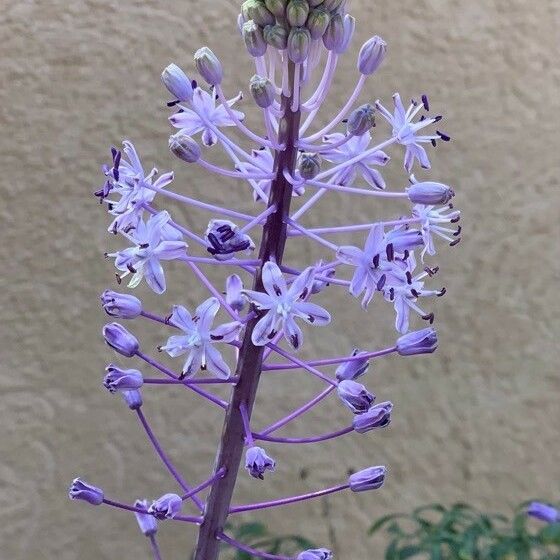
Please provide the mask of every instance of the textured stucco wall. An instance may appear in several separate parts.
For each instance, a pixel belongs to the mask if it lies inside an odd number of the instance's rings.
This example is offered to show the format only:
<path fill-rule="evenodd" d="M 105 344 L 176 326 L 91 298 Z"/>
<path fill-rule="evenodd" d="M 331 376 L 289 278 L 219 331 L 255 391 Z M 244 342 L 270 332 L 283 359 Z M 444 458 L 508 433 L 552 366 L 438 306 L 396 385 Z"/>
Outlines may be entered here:
<path fill-rule="evenodd" d="M 382 34 L 390 44 L 389 60 L 369 85 L 367 99 L 387 99 L 397 88 L 405 98 L 428 91 L 434 106 L 446 112 L 446 129 L 456 140 L 434 153 L 434 176 L 457 185 L 457 203 L 464 212 L 464 242 L 454 251 L 443 251 L 439 261 L 449 296 L 435 303 L 442 347 L 434 356 L 413 360 L 390 358 L 379 361 L 369 382 L 381 398 L 396 402 L 394 425 L 383 433 L 319 445 L 309 452 L 298 449 L 276 450 L 281 469 L 263 485 L 242 476 L 238 498 L 279 496 L 331 484 L 349 468 L 384 462 L 391 467 L 386 487 L 377 494 L 347 495 L 262 516 L 279 530 L 302 532 L 337 550 L 341 559 L 381 558 L 364 533 L 369 521 L 382 513 L 408 509 L 428 501 L 467 500 L 478 506 L 501 510 L 533 495 L 558 497 L 559 466 L 558 287 L 560 186 L 558 176 L 560 5 L 556 0 L 400 0 L 354 0 L 352 9 L 359 21 L 352 52 L 341 68 L 325 116 L 344 100 L 354 80 L 353 62 L 357 46 L 372 32 Z M 171 59 L 189 67 L 192 50 L 208 42 L 228 67 L 227 90 L 243 88 L 251 71 L 235 34 L 236 0 L 132 1 L 3 0 L 0 4 L 0 159 L 2 168 L 0 354 L 0 536 L 3 558 L 75 560 L 148 558 L 148 551 L 131 518 L 118 512 L 97 510 L 66 500 L 67 483 L 79 473 L 124 499 L 147 493 L 155 495 L 175 488 L 148 446 L 131 413 L 99 387 L 103 366 L 112 358 L 97 335 L 105 319 L 98 306 L 98 293 L 113 282 L 113 268 L 101 255 L 115 243 L 104 231 L 108 220 L 89 194 L 101 182 L 98 170 L 110 146 L 126 136 L 136 142 L 147 163 L 177 170 L 176 189 L 249 210 L 249 203 L 232 182 L 221 182 L 174 162 L 166 150 L 167 124 L 159 72 Z M 172 455 L 192 480 L 200 481 L 212 459 L 222 419 L 184 391 L 146 391 L 146 411 Z M 352 344 L 380 346 L 393 337 L 387 306 L 375 305 L 366 317 L 341 292 L 334 307 L 335 328 L 308 336 L 313 352 L 346 351 Z M 256 419 L 265 422 L 265 408 L 275 418 L 317 387 L 288 374 L 284 383 L 267 382 L 260 393 Z M 388 205 L 341 206 L 333 195 L 308 222 L 365 221 L 391 212 Z M 191 305 L 202 297 L 192 278 L 176 267 L 171 274 L 172 289 L 164 301 L 149 297 L 152 307 L 163 310 L 174 300 Z M 161 529 L 166 560 L 184 559 L 194 537 L 190 530 L 167 526 Z M 324 406 L 304 422 L 312 432 L 341 424 L 347 417 L 341 406 Z M 166 333 L 138 325 L 143 342 L 153 347 Z M 201 216 L 175 210 L 188 223 L 202 229 Z M 400 183 L 405 175 L 395 167 L 389 178 Z M 296 258 L 309 259 L 307 246 Z"/>

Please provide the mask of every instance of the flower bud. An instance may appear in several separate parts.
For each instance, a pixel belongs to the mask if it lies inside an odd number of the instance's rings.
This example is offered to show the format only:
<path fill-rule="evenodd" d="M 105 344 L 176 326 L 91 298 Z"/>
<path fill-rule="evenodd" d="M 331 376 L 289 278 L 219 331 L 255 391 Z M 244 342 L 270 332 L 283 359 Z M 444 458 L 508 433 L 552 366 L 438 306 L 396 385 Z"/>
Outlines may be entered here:
<path fill-rule="evenodd" d="M 237 225 L 227 220 L 214 219 L 209 222 L 205 235 L 205 238 L 209 245 L 206 250 L 219 260 L 226 260 L 233 257 L 234 253 L 247 250 L 254 250 L 255 246 L 251 238 L 247 235 L 240 232 Z"/>
<path fill-rule="evenodd" d="M 367 358 L 356 360 L 352 360 L 342 363 L 336 370 L 336 376 L 339 381 L 348 380 L 354 380 L 366 373 L 369 367 L 369 359 Z M 358 356 L 361 354 L 367 354 L 364 352 L 360 352 L 360 349 L 355 348 L 352 353 L 352 357 Z"/>
<path fill-rule="evenodd" d="M 312 39 L 320 39 L 326 31 L 330 22 L 331 17 L 329 13 L 320 7 L 316 9 L 313 9 L 310 13 L 307 21 L 306 26 L 309 30 Z"/>
<path fill-rule="evenodd" d="M 317 7 L 322 4 L 324 0 L 308 0 L 308 3 L 311 8 L 313 8 Z"/>
<path fill-rule="evenodd" d="M 321 169 L 321 158 L 319 154 L 315 153 L 305 152 L 300 152 L 298 159 L 298 169 L 300 174 L 303 178 L 307 180 L 311 180 L 318 175 Z"/>
<path fill-rule="evenodd" d="M 356 21 L 354 17 L 346 13 L 343 20 L 343 28 L 344 30 L 343 39 L 340 45 L 335 46 L 334 50 L 336 54 L 343 54 L 347 50 L 354 33 Z"/>
<path fill-rule="evenodd" d="M 223 71 L 221 63 L 214 53 L 207 47 L 204 47 L 195 52 L 194 59 L 198 71 L 208 84 L 213 85 L 218 85 L 221 83 L 223 76 Z"/>
<path fill-rule="evenodd" d="M 344 0 L 324 0 L 322 4 L 322 6 L 325 10 L 329 11 L 333 11 L 338 9 L 342 4 Z"/>
<path fill-rule="evenodd" d="M 333 556 L 332 552 L 327 549 L 322 548 L 320 549 L 310 549 L 300 553 L 295 560 L 332 560 Z"/>
<path fill-rule="evenodd" d="M 550 523 L 560 522 L 560 511 L 549 505 L 543 503 L 537 502 L 532 502 L 527 509 L 527 514 L 540 520 Z"/>
<path fill-rule="evenodd" d="M 109 364 L 106 368 L 106 375 L 103 382 L 104 387 L 112 393 L 119 391 L 137 389 L 143 385 L 143 377 L 141 372 L 135 369 L 122 369 L 113 364 Z"/>
<path fill-rule="evenodd" d="M 161 520 L 166 519 L 171 519 L 181 512 L 182 504 L 181 497 L 173 493 L 167 493 L 152 502 L 148 509 L 148 513 Z"/>
<path fill-rule="evenodd" d="M 250 81 L 250 91 L 257 105 L 264 109 L 269 107 L 273 104 L 275 97 L 275 87 L 269 79 L 254 74 Z"/>
<path fill-rule="evenodd" d="M 245 21 L 254 20 L 259 26 L 273 25 L 275 22 L 275 17 L 267 8 L 263 0 L 246 0 L 242 5 L 242 14 L 245 20 Z"/>
<path fill-rule="evenodd" d="M 125 390 L 121 391 L 121 396 L 122 394 L 123 399 L 130 410 L 138 410 L 143 404 L 143 400 L 141 392 L 136 389 L 131 390 Z"/>
<path fill-rule="evenodd" d="M 380 488 L 384 482 L 386 474 L 386 468 L 383 466 L 377 466 L 364 469 L 350 476 L 348 481 L 350 488 L 353 492 L 360 492 Z"/>
<path fill-rule="evenodd" d="M 397 343 L 397 350 L 399 354 L 404 356 L 429 353 L 433 353 L 437 347 L 437 334 L 435 329 L 429 327 L 421 330 L 408 333 L 398 338 Z"/>
<path fill-rule="evenodd" d="M 241 278 L 236 274 L 232 274 L 227 278 L 226 283 L 226 292 L 225 296 L 226 302 L 230 307 L 236 311 L 240 312 L 244 308 L 245 304 L 245 299 L 242 295 L 243 285 Z"/>
<path fill-rule="evenodd" d="M 373 429 L 386 427 L 390 424 L 393 405 L 390 401 L 380 403 L 371 407 L 367 412 L 354 416 L 353 425 L 354 430 L 359 433 L 365 433 Z"/>
<path fill-rule="evenodd" d="M 269 469 L 272 473 L 275 469 L 276 464 L 273 459 L 269 457 L 263 449 L 259 447 L 254 446 L 247 449 L 245 460 L 245 468 L 248 470 L 249 474 L 255 478 L 264 479 L 264 473 Z"/>
<path fill-rule="evenodd" d="M 193 94 L 193 89 L 191 80 L 186 75 L 181 68 L 172 63 L 166 67 L 162 73 L 161 78 L 164 85 L 174 98 L 180 101 L 188 101 L 192 100 Z"/>
<path fill-rule="evenodd" d="M 100 505 L 104 499 L 104 494 L 102 490 L 87 483 L 76 477 L 73 481 L 69 489 L 68 495 L 71 500 L 83 500 L 93 505 Z"/>
<path fill-rule="evenodd" d="M 293 27 L 300 27 L 304 26 L 307 20 L 309 13 L 309 3 L 305 0 L 290 0 L 287 6 L 286 10 L 286 14 L 287 20 L 289 25 Z"/>
<path fill-rule="evenodd" d="M 148 500 L 136 500 L 134 503 L 134 507 L 142 510 L 146 512 L 146 513 L 135 512 L 135 516 L 138 524 L 142 533 L 147 537 L 151 537 L 157 533 L 157 522 L 154 516 L 148 513 Z"/>
<path fill-rule="evenodd" d="M 371 75 L 378 69 L 386 56 L 387 46 L 386 42 L 378 36 L 374 36 L 363 44 L 359 53 L 358 62 L 358 68 L 361 74 L 366 75 Z"/>
<path fill-rule="evenodd" d="M 287 45 L 288 55 L 291 61 L 295 63 L 301 63 L 306 60 L 309 52 L 311 38 L 309 30 L 305 28 L 297 28 L 293 27 L 290 31 L 288 38 Z"/>
<path fill-rule="evenodd" d="M 254 57 L 259 57 L 265 55 L 267 48 L 267 44 L 264 38 L 262 28 L 257 25 L 252 19 L 243 24 L 242 33 L 246 47 L 250 55 Z"/>
<path fill-rule="evenodd" d="M 278 18 L 282 18 L 284 16 L 288 0 L 265 0 L 265 6 L 272 14 Z"/>
<path fill-rule="evenodd" d="M 344 20 L 340 14 L 336 14 L 331 16 L 329 24 L 323 36 L 323 44 L 327 50 L 335 50 L 343 45 L 344 39 Z"/>
<path fill-rule="evenodd" d="M 375 400 L 375 396 L 371 393 L 362 385 L 351 380 L 344 380 L 339 382 L 337 389 L 338 395 L 344 405 L 348 408 L 355 414 L 360 414 L 366 412 Z"/>
<path fill-rule="evenodd" d="M 375 108 L 370 104 L 365 104 L 352 111 L 347 122 L 347 133 L 353 136 L 361 136 L 370 130 L 375 124 Z"/>
<path fill-rule="evenodd" d="M 447 204 L 454 195 L 454 191 L 449 187 L 443 184 L 429 181 L 414 183 L 406 189 L 409 198 L 411 202 L 421 204 L 430 205 Z"/>
<path fill-rule="evenodd" d="M 272 25 L 264 28 L 264 37 L 267 43 L 273 47 L 279 50 L 284 50 L 287 48 L 288 36 L 288 30 L 280 25 Z"/>
<path fill-rule="evenodd" d="M 118 323 L 112 323 L 104 325 L 102 333 L 107 344 L 119 353 L 127 357 L 131 357 L 135 355 L 139 348 L 139 342 L 127 329 Z"/>
<path fill-rule="evenodd" d="M 188 163 L 193 163 L 199 160 L 201 156 L 201 149 L 197 142 L 194 139 L 180 131 L 175 134 L 170 136 L 169 141 L 169 147 L 171 152 L 180 159 Z"/>
<path fill-rule="evenodd" d="M 130 319 L 138 317 L 142 311 L 142 303 L 137 297 L 127 294 L 118 293 L 110 290 L 105 290 L 101 296 L 102 307 L 108 315 L 119 318 Z"/>

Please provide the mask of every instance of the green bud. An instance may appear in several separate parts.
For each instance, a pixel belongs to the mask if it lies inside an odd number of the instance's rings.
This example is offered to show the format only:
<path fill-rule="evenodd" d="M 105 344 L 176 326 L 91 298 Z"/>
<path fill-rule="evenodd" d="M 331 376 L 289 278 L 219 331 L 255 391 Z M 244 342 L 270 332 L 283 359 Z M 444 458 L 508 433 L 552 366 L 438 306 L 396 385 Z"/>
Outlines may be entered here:
<path fill-rule="evenodd" d="M 284 16 L 288 0 L 265 0 L 265 6 L 272 14 L 278 18 L 280 18 Z"/>
<path fill-rule="evenodd" d="M 344 20 L 340 14 L 331 15 L 331 19 L 326 31 L 323 36 L 323 42 L 325 47 L 329 50 L 335 50 L 343 44 L 345 36 L 344 29 Z"/>
<path fill-rule="evenodd" d="M 323 2 L 323 0 L 308 0 L 308 3 L 311 8 L 314 8 L 322 4 Z"/>
<path fill-rule="evenodd" d="M 264 55 L 267 49 L 267 44 L 264 39 L 262 28 L 257 25 L 252 19 L 243 24 L 242 33 L 247 49 L 251 56 L 255 57 L 259 57 Z"/>
<path fill-rule="evenodd" d="M 272 25 L 275 23 L 275 17 L 267 8 L 263 0 L 246 0 L 243 4 L 241 9 L 243 17 L 246 21 L 253 20 L 257 24 L 261 26 Z"/>
<path fill-rule="evenodd" d="M 285 28 L 280 25 L 272 25 L 264 27 L 264 37 L 266 42 L 273 47 L 279 50 L 284 50 L 287 46 L 288 36 L 288 32 Z"/>
<path fill-rule="evenodd" d="M 329 13 L 321 8 L 311 10 L 308 18 L 306 26 L 309 29 L 312 39 L 318 39 L 322 37 L 326 30 L 330 22 L 331 17 Z"/>
<path fill-rule="evenodd" d="M 269 79 L 256 75 L 254 75 L 250 81 L 250 91 L 257 105 L 262 108 L 268 108 L 273 104 L 275 96 L 275 87 Z"/>
<path fill-rule="evenodd" d="M 169 147 L 172 153 L 187 163 L 193 163 L 199 160 L 201 155 L 201 148 L 191 137 L 185 134 L 180 131 L 169 138 Z"/>
<path fill-rule="evenodd" d="M 305 25 L 309 12 L 309 5 L 306 0 L 290 0 L 286 10 L 286 14 L 288 23 L 293 27 L 301 27 Z"/>
<path fill-rule="evenodd" d="M 221 83 L 223 76 L 223 70 L 220 61 L 212 51 L 207 47 L 203 47 L 196 52 L 194 56 L 195 64 L 200 75 L 211 85 L 218 85 Z"/>
<path fill-rule="evenodd" d="M 306 60 L 309 52 L 311 37 L 309 30 L 305 28 L 293 27 L 290 31 L 287 48 L 288 52 L 288 56 L 291 61 L 295 63 L 300 63 Z"/>
<path fill-rule="evenodd" d="M 299 154 L 298 163 L 298 169 L 300 174 L 304 179 L 309 180 L 313 179 L 319 174 L 321 167 L 321 158 L 319 154 L 311 153 L 307 152 L 303 152 Z"/>
<path fill-rule="evenodd" d="M 349 135 L 356 136 L 360 136 L 364 134 L 375 125 L 375 115 L 374 117 L 375 109 L 371 104 L 364 104 L 353 111 L 350 115 L 347 122 L 347 130 Z"/>

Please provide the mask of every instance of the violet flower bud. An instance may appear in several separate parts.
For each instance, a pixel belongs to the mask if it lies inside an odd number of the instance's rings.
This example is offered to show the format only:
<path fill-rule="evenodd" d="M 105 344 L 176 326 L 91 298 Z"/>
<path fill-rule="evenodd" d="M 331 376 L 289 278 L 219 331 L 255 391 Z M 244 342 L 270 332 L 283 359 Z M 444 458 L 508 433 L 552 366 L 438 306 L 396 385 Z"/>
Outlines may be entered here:
<path fill-rule="evenodd" d="M 242 294 L 243 286 L 241 278 L 236 274 L 231 274 L 226 281 L 226 292 L 225 296 L 226 302 L 231 308 L 238 312 L 242 311 L 246 301 Z"/>
<path fill-rule="evenodd" d="M 449 187 L 443 184 L 429 181 L 423 182 L 416 182 L 406 189 L 410 202 L 427 205 L 432 205 L 447 204 L 454 195 L 454 191 Z"/>
<path fill-rule="evenodd" d="M 420 330 L 408 333 L 400 337 L 397 341 L 397 350 L 400 355 L 404 356 L 429 353 L 433 353 L 436 349 L 438 344 L 437 337 L 437 331 L 433 328 L 429 327 Z"/>
<path fill-rule="evenodd" d="M 290 0 L 287 6 L 286 10 L 286 14 L 287 20 L 289 25 L 293 27 L 301 27 L 305 25 L 309 14 L 309 3 L 305 0 Z"/>
<path fill-rule="evenodd" d="M 181 497 L 173 493 L 167 493 L 152 502 L 148 509 L 148 513 L 161 520 L 166 519 L 171 519 L 181 512 L 182 504 Z"/>
<path fill-rule="evenodd" d="M 75 478 L 69 488 L 68 497 L 73 500 L 83 500 L 93 505 L 100 505 L 104 499 L 104 494 L 102 490 L 83 481 L 79 478 Z"/>
<path fill-rule="evenodd" d="M 311 36 L 309 30 L 305 28 L 297 28 L 293 27 L 290 31 L 288 38 L 287 45 L 288 56 L 291 61 L 295 63 L 303 63 L 308 57 L 311 40 Z"/>
<path fill-rule="evenodd" d="M 318 175 L 321 169 L 321 158 L 319 154 L 315 153 L 305 152 L 300 152 L 298 159 L 298 169 L 300 174 L 304 179 L 308 180 L 312 179 Z"/>
<path fill-rule="evenodd" d="M 135 516 L 138 524 L 142 533 L 147 537 L 154 536 L 157 532 L 157 523 L 156 518 L 152 515 L 148 513 L 148 500 L 137 500 L 133 503 L 136 508 L 141 509 L 147 513 L 135 512 Z"/>
<path fill-rule="evenodd" d="M 138 317 L 142 311 L 142 303 L 138 298 L 132 295 L 119 293 L 109 290 L 105 290 L 101 296 L 102 307 L 108 315 L 119 318 L 128 319 L 132 319 Z"/>
<path fill-rule="evenodd" d="M 254 57 L 259 57 L 265 55 L 267 48 L 267 44 L 264 38 L 262 28 L 257 25 L 252 19 L 243 24 L 242 31 L 242 35 L 247 49 L 250 55 Z"/>
<path fill-rule="evenodd" d="M 327 549 L 322 548 L 320 549 L 310 549 L 300 553 L 295 560 L 332 560 L 333 556 L 332 552 Z"/>
<path fill-rule="evenodd" d="M 342 363 L 336 370 L 336 376 L 339 381 L 350 380 L 354 380 L 366 373 L 369 367 L 369 358 L 364 358 L 359 360 L 353 360 Z M 355 348 L 352 353 L 353 358 L 361 354 L 366 354 L 365 352 L 361 352 L 359 349 Z"/>
<path fill-rule="evenodd" d="M 188 163 L 193 163 L 199 160 L 201 156 L 201 149 L 197 142 L 189 136 L 180 131 L 177 133 L 169 137 L 169 147 L 171 152 L 180 159 Z"/>
<path fill-rule="evenodd" d="M 254 74 L 250 81 L 250 91 L 257 105 L 262 108 L 265 109 L 269 107 L 273 104 L 275 97 L 275 87 L 269 79 Z"/>
<path fill-rule="evenodd" d="M 138 389 L 143 385 L 143 377 L 141 372 L 135 369 L 122 369 L 113 364 L 109 364 L 106 368 L 107 373 L 103 381 L 104 386 L 109 392 L 114 393 L 118 391 Z"/>
<path fill-rule="evenodd" d="M 390 401 L 380 403 L 371 407 L 367 412 L 354 416 L 353 425 L 354 430 L 359 433 L 365 433 L 373 429 L 386 427 L 390 424 L 393 405 Z"/>
<path fill-rule="evenodd" d="M 112 323 L 104 325 L 102 333 L 107 344 L 119 353 L 127 357 L 131 357 L 135 355 L 139 348 L 139 342 L 127 329 L 118 323 Z"/>
<path fill-rule="evenodd" d="M 262 26 L 273 25 L 275 22 L 275 17 L 267 8 L 263 0 L 246 0 L 242 5 L 241 12 L 245 20 L 245 21 L 254 20 L 258 25 Z"/>
<path fill-rule="evenodd" d="M 265 450 L 257 446 L 253 446 L 247 449 L 245 459 L 245 467 L 251 476 L 263 480 L 264 478 L 264 473 L 268 470 L 274 473 L 276 462 L 266 454 Z"/>
<path fill-rule="evenodd" d="M 162 73 L 161 78 L 164 85 L 174 98 L 180 101 L 190 101 L 193 97 L 193 89 L 191 81 L 180 67 L 172 63 L 166 67 Z"/>
<path fill-rule="evenodd" d="M 549 505 L 539 502 L 532 502 L 527 509 L 527 513 L 528 515 L 538 519 L 549 523 L 553 523 L 560 522 L 560 511 L 553 507 Z"/>
<path fill-rule="evenodd" d="M 386 468 L 383 466 L 377 466 L 364 469 L 351 475 L 348 481 L 350 488 L 354 492 L 361 492 L 380 488 L 384 482 L 386 474 Z"/>
<path fill-rule="evenodd" d="M 360 414 L 366 412 L 375 400 L 375 396 L 366 389 L 366 387 L 351 380 L 344 380 L 339 382 L 337 389 L 338 395 L 344 405 L 348 408 L 355 414 Z"/>
<path fill-rule="evenodd" d="M 347 50 L 354 33 L 356 21 L 354 17 L 348 14 L 345 14 L 343 22 L 343 39 L 340 45 L 335 46 L 334 50 L 336 54 L 343 54 Z"/>
<path fill-rule="evenodd" d="M 121 391 L 121 396 L 122 394 L 123 399 L 127 405 L 131 410 L 137 410 L 143 405 L 143 401 L 141 392 L 136 389 L 131 390 L 125 390 Z"/>
<path fill-rule="evenodd" d="M 280 18 L 284 16 L 288 0 L 265 0 L 265 6 L 272 14 L 278 18 Z"/>
<path fill-rule="evenodd" d="M 203 47 L 197 51 L 194 56 L 194 60 L 198 71 L 208 84 L 213 85 L 219 85 L 223 78 L 223 71 L 221 63 L 214 53 L 207 47 Z"/>
<path fill-rule="evenodd" d="M 385 58 L 387 49 L 387 44 L 383 39 L 378 36 L 374 36 L 363 44 L 359 53 L 358 62 L 358 68 L 361 74 L 366 75 L 371 75 L 377 70 Z"/>
<path fill-rule="evenodd" d="M 287 48 L 288 38 L 289 33 L 287 29 L 280 25 L 272 25 L 264 28 L 263 34 L 266 42 L 273 47 L 279 50 L 284 50 Z"/>
<path fill-rule="evenodd" d="M 247 250 L 253 250 L 255 246 L 251 238 L 247 235 L 240 232 L 237 225 L 227 220 L 214 219 L 209 222 L 205 237 L 209 245 L 206 250 L 218 260 L 227 260 L 233 257 L 234 253 Z"/>
<path fill-rule="evenodd" d="M 344 23 L 343 17 L 339 14 L 336 14 L 331 16 L 329 24 L 323 36 L 323 44 L 327 50 L 335 50 L 341 48 L 344 42 L 345 37 Z"/>
<path fill-rule="evenodd" d="M 306 25 L 310 32 L 311 38 L 316 40 L 321 38 L 326 31 L 330 22 L 331 17 L 329 13 L 321 7 L 312 10 L 309 15 Z"/>
<path fill-rule="evenodd" d="M 350 115 L 347 122 L 347 133 L 353 136 L 361 136 L 367 132 L 373 127 L 375 126 L 375 108 L 369 103 L 361 106 L 354 110 Z"/>

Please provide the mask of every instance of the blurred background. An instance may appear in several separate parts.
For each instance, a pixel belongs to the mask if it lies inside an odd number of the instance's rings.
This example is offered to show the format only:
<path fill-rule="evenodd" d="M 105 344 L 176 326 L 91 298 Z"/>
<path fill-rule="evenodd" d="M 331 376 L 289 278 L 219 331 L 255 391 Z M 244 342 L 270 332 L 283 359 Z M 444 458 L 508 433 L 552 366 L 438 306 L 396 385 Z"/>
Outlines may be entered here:
<path fill-rule="evenodd" d="M 366 383 L 381 399 L 395 402 L 394 421 L 388 430 L 300 449 L 269 449 L 279 461 L 279 470 L 262 484 L 241 474 L 236 501 L 267 499 L 335 484 L 349 471 L 373 464 L 387 464 L 390 474 L 382 491 L 358 495 L 347 493 L 253 517 L 279 532 L 296 532 L 334 550 L 340 559 L 380 558 L 383 542 L 366 537 L 366 528 L 381 514 L 408 510 L 427 502 L 464 501 L 499 512 L 528 497 L 558 498 L 560 475 L 558 427 L 560 423 L 558 362 L 560 252 L 559 116 L 560 3 L 554 0 L 400 0 L 353 0 L 349 6 L 359 22 L 350 50 L 342 63 L 321 117 L 326 123 L 355 87 L 355 59 L 361 42 L 378 33 L 389 43 L 389 58 L 364 90 L 363 102 L 379 98 L 390 104 L 394 90 L 406 98 L 429 92 L 433 111 L 445 114 L 445 129 L 454 140 L 431 151 L 434 179 L 454 185 L 462 214 L 463 242 L 453 250 L 442 246 L 437 260 L 448 295 L 427 305 L 435 311 L 441 346 L 435 354 L 412 359 L 389 357 L 376 361 Z M 106 320 L 97 296 L 108 287 L 115 288 L 113 264 L 103 258 L 104 251 L 124 246 L 107 233 L 108 217 L 91 194 L 104 182 L 99 165 L 108 161 L 109 147 L 128 137 L 136 144 L 146 166 L 176 170 L 175 191 L 251 212 L 251 198 L 233 181 L 219 181 L 194 167 L 187 168 L 167 153 L 167 97 L 158 75 L 171 60 L 192 73 L 192 53 L 203 44 L 211 47 L 226 67 L 225 90 L 232 96 L 246 87 L 253 70 L 236 31 L 239 0 L 131 1 L 0 0 L 0 159 L 2 167 L 0 353 L 0 538 L 5 559 L 86 560 L 148 558 L 148 549 L 131 515 L 67 500 L 67 484 L 79 474 L 123 501 L 175 491 L 173 481 L 160 466 L 131 411 L 101 387 L 104 366 L 116 357 L 104 346 L 99 333 Z M 145 392 L 145 412 L 174 460 L 190 480 L 201 481 L 212 463 L 223 418 L 186 391 L 163 387 Z M 308 355 L 346 353 L 355 345 L 377 349 L 394 339 L 392 310 L 379 301 L 365 315 L 343 290 L 326 296 L 335 319 L 331 329 L 307 331 Z M 283 415 L 318 388 L 303 375 L 289 374 L 262 384 L 255 416 L 258 426 Z M 372 221 L 398 212 L 388 204 L 356 205 L 356 200 L 331 196 L 309 215 L 309 225 Z M 169 293 L 159 299 L 139 288 L 153 310 L 165 313 L 175 301 L 191 307 L 207 297 L 190 274 L 173 264 L 169 269 Z M 349 421 L 344 408 L 332 400 L 284 432 L 290 434 L 318 433 Z M 195 540 L 191 529 L 169 523 L 160 529 L 165 560 L 185 559 Z M 133 325 L 147 349 L 161 343 L 168 333 L 151 325 Z M 174 217 L 201 231 L 209 217 L 171 206 Z M 384 172 L 390 188 L 402 188 L 406 181 L 397 149 L 392 169 Z M 311 246 L 302 245 L 288 257 L 301 265 L 312 259 Z"/>

